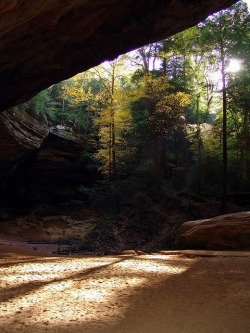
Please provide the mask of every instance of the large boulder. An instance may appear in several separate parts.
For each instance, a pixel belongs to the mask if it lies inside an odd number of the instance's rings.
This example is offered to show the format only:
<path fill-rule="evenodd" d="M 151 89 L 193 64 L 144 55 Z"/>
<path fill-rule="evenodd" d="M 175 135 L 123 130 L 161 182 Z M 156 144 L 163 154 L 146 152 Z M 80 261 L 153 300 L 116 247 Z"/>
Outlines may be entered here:
<path fill-rule="evenodd" d="M 175 246 L 178 249 L 223 250 L 250 250 L 250 212 L 241 212 L 239 213 L 229 214 L 216 217 L 215 218 L 184 222 L 181 227 L 177 235 Z"/>
<path fill-rule="evenodd" d="M 189 1 L 181 0 L 61 0 L 1 0 L 0 6 L 0 112 L 21 103 L 52 84 L 68 78 L 79 72 L 90 68 L 108 59 L 113 59 L 118 55 L 151 42 L 165 38 L 196 24 L 214 12 L 232 5 L 237 0 L 195 0 Z"/>

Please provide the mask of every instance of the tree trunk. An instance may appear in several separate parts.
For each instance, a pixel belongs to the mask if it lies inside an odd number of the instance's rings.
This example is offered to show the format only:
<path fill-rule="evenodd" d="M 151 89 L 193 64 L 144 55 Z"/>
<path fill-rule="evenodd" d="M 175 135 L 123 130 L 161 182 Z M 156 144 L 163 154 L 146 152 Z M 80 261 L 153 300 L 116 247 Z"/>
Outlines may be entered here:
<path fill-rule="evenodd" d="M 161 168 L 166 174 L 167 172 L 167 176 L 169 179 L 169 173 L 167 157 L 167 147 L 168 135 L 168 131 L 166 129 L 166 124 L 164 124 L 164 128 L 162 136 L 162 141 L 161 154 L 160 165 L 161 163 Z"/>
<path fill-rule="evenodd" d="M 200 195 L 203 191 L 203 183 L 204 185 L 203 176 L 203 165 L 202 160 L 203 156 L 203 144 L 201 135 L 200 118 L 200 94 L 197 95 L 196 106 L 196 120 L 197 126 L 196 137 L 197 143 L 197 147 L 198 171 L 198 192 Z"/>
<path fill-rule="evenodd" d="M 222 100 L 223 122 L 222 135 L 223 157 L 223 167 L 222 165 L 223 172 L 222 195 L 222 212 L 227 214 L 228 206 L 228 167 L 227 144 L 227 105 L 226 84 L 225 61 L 225 56 L 224 43 L 223 34 L 222 23 L 220 20 L 220 53 L 221 65 L 222 87 L 222 94 L 223 102 Z"/>
<path fill-rule="evenodd" d="M 157 172 L 159 168 L 159 164 L 158 151 L 158 137 L 156 131 L 152 130 L 151 134 L 152 142 L 152 152 L 153 162 L 154 170 Z"/>
<path fill-rule="evenodd" d="M 112 128 L 110 123 L 109 125 L 109 137 L 108 154 L 108 179 L 109 187 L 111 186 L 112 172 L 112 147 L 111 149 L 112 145 Z"/>
<path fill-rule="evenodd" d="M 249 131 L 248 126 L 249 126 L 248 122 L 249 112 L 247 108 L 248 107 L 245 107 L 243 116 L 242 135 L 240 147 L 240 180 L 241 190 L 243 190 L 247 180 L 247 157 L 246 159 L 247 153 L 247 143 L 249 139 Z"/>
<path fill-rule="evenodd" d="M 110 124 L 111 136 L 111 158 L 112 164 L 111 162 L 112 169 L 111 167 L 112 172 L 111 179 L 113 183 L 116 179 L 117 172 L 116 163 L 116 145 L 115 126 L 115 118 L 114 103 L 114 99 L 115 79 L 115 64 L 112 68 L 112 74 L 111 93 L 111 97 L 110 120 L 111 126 Z"/>

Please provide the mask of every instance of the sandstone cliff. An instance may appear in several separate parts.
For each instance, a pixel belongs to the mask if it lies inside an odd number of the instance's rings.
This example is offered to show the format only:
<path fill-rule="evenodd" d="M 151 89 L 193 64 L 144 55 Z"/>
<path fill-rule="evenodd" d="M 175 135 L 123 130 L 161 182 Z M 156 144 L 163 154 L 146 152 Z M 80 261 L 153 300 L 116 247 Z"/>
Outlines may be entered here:
<path fill-rule="evenodd" d="M 165 38 L 194 25 L 206 18 L 209 14 L 232 5 L 236 0 L 194 0 L 190 1 L 182 0 L 125 0 L 63 0 L 49 0 L 45 1 L 39 0 L 3 0 L 0 4 L 0 112 L 31 98 L 40 91 L 54 83 L 70 77 L 79 72 L 90 68 L 108 59 L 112 59 L 123 53 L 151 42 Z"/>

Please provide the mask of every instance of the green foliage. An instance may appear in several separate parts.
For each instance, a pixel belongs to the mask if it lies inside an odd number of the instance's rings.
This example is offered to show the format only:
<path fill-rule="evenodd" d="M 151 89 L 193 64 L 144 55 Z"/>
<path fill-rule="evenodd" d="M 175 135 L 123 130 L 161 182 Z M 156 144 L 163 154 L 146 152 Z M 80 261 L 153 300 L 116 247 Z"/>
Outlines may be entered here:
<path fill-rule="evenodd" d="M 47 90 L 43 90 L 45 91 L 42 91 L 30 100 L 20 106 L 21 110 L 31 114 L 38 119 L 43 122 L 47 123 L 47 119 L 46 114 L 47 106 L 49 105 L 50 101 L 49 91 Z"/>
<path fill-rule="evenodd" d="M 228 172 L 230 177 L 229 191 L 245 191 L 249 189 L 250 169 L 250 130 L 249 126 L 250 90 L 249 15 L 244 4 L 239 2 L 229 9 L 216 14 L 197 26 L 158 43 L 154 43 L 135 51 L 130 60 L 123 56 L 111 62 L 107 62 L 97 67 L 51 87 L 36 96 L 21 107 L 27 112 L 31 112 L 48 122 L 49 126 L 62 125 L 69 129 L 83 141 L 90 157 L 92 167 L 101 170 L 102 178 L 90 189 L 82 188 L 83 196 L 87 197 L 89 203 L 109 212 L 139 208 L 143 211 L 177 191 L 185 188 L 189 191 L 220 197 L 221 193 L 220 186 L 222 175 L 222 129 L 223 125 L 221 83 L 221 42 L 224 46 L 227 105 Z M 241 63 L 241 70 L 236 73 L 228 73 L 227 67 L 231 59 L 238 59 Z"/>

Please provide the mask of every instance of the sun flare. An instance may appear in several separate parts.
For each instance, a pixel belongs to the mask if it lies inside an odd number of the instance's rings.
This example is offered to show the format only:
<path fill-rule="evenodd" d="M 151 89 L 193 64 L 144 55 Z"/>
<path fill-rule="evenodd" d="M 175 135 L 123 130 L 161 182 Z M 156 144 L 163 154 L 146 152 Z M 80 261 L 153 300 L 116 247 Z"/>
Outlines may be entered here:
<path fill-rule="evenodd" d="M 227 68 L 227 71 L 233 73 L 238 72 L 241 68 L 241 61 L 237 59 L 231 59 Z"/>

